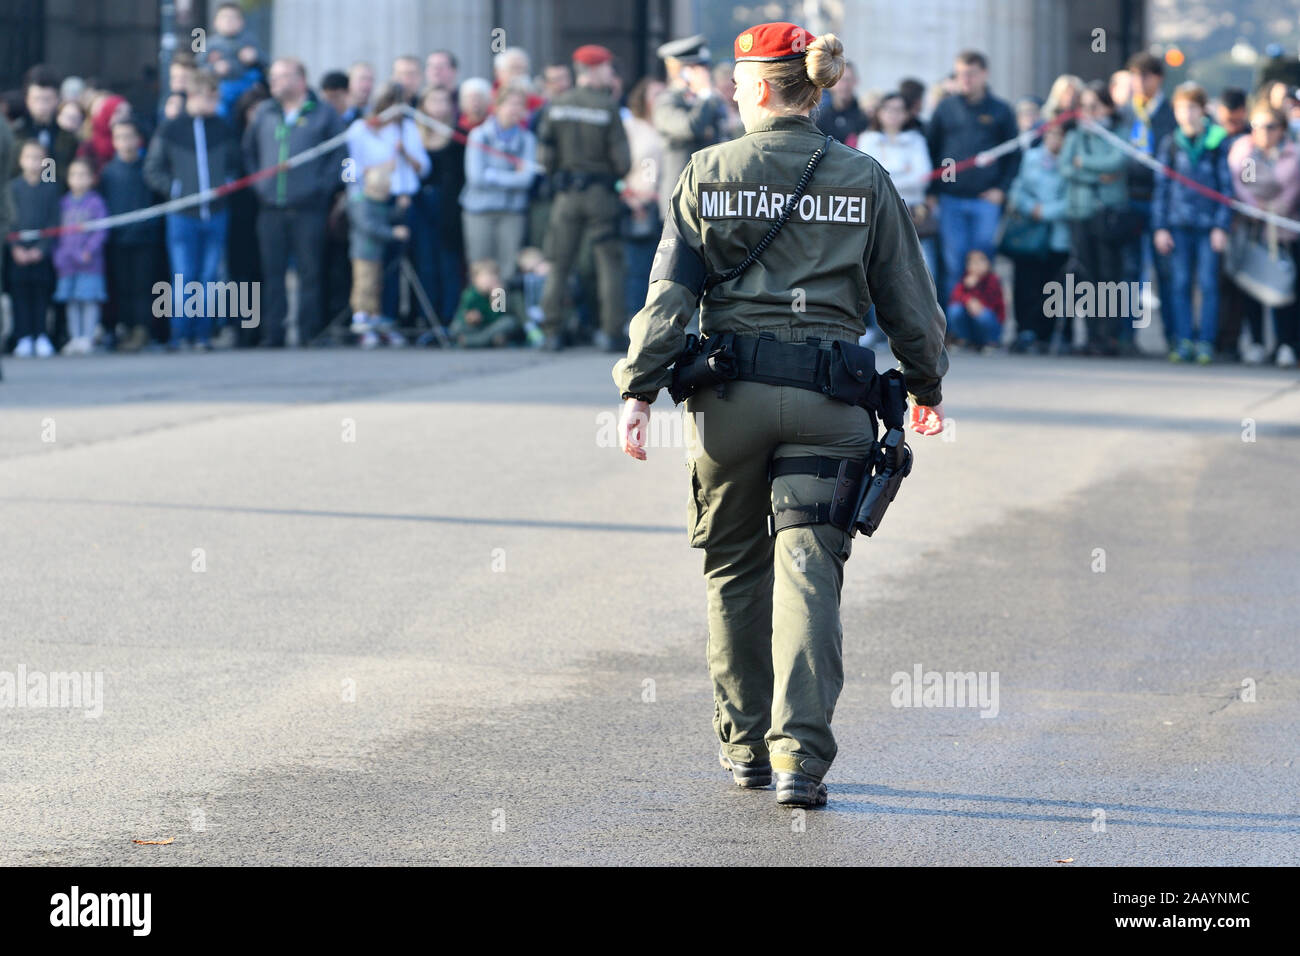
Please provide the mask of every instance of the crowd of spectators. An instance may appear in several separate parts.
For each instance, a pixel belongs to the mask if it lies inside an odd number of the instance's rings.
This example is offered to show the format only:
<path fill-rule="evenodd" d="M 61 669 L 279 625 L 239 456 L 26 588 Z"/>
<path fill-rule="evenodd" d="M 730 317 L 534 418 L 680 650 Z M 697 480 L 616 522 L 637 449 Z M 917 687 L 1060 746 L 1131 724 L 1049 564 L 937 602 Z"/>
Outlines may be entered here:
<path fill-rule="evenodd" d="M 385 81 L 370 62 L 325 71 L 313 88 L 304 63 L 287 55 L 270 60 L 234 3 L 223 3 L 201 52 L 175 54 L 157 111 L 144 116 L 94 78 L 60 77 L 40 64 L 28 70 L 21 90 L 4 96 L 0 132 L 0 224 L 5 232 L 69 226 L 236 184 L 196 205 L 114 227 L 5 241 L 3 284 L 11 316 L 4 349 L 20 357 L 150 348 L 277 347 L 346 342 L 369 348 L 409 343 L 481 348 L 537 344 L 550 190 L 536 159 L 538 123 L 549 102 L 574 82 L 569 63 L 534 64 L 521 47 L 496 54 L 491 77 L 460 77 L 457 58 L 447 50 L 395 59 Z M 1300 214 L 1300 93 L 1287 81 L 1209 94 L 1193 82 L 1167 89 L 1163 61 L 1143 52 L 1104 82 L 1061 75 L 1042 98 L 1001 99 L 990 87 L 985 56 L 966 50 L 937 85 L 906 77 L 891 91 L 861 90 L 851 63 L 814 115 L 821 129 L 880 162 L 909 208 L 957 349 L 1136 354 L 1135 331 L 1156 310 L 1172 361 L 1231 359 L 1295 366 L 1300 344 L 1296 232 L 1237 214 L 1210 191 L 1291 220 Z M 706 51 L 685 65 L 669 63 L 668 79 L 614 80 L 632 153 L 632 171 L 619 185 L 628 318 L 642 304 L 674 172 L 694 148 L 743 134 L 732 96 L 731 63 L 709 63 Z M 1095 305 L 1062 315 L 1053 290 L 1117 283 L 1138 289 L 1121 315 Z M 569 287 L 571 339 L 590 338 L 597 324 L 589 253 Z M 191 288 L 257 284 L 256 321 Z M 1138 152 L 1176 171 L 1176 177 L 1152 171 Z M 988 163 L 973 157 L 1017 139 Z"/>

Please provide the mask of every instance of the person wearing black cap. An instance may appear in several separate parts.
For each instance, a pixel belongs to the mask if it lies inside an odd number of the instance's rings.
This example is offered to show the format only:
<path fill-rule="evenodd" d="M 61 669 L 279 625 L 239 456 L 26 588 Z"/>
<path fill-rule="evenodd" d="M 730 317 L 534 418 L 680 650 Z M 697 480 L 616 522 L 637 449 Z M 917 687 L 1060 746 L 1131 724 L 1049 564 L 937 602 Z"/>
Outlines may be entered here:
<path fill-rule="evenodd" d="M 694 151 L 719 142 L 727 119 L 726 106 L 713 88 L 710 69 L 711 59 L 704 35 L 697 35 L 662 44 L 656 52 L 665 62 L 668 85 L 655 101 L 651 120 L 664 141 L 663 162 L 660 178 L 660 212 L 666 217 L 673 187 Z"/>
<path fill-rule="evenodd" d="M 933 435 L 942 429 L 941 382 L 949 363 L 943 344 L 945 323 L 907 206 L 877 161 L 821 133 L 808 114 L 844 71 L 843 46 L 833 34 L 816 36 L 790 23 L 768 23 L 747 30 L 735 40 L 736 99 L 746 131 L 743 137 L 695 152 L 676 184 L 644 305 L 631 322 L 632 346 L 612 372 L 623 399 L 622 450 L 644 461 L 649 405 L 666 386 L 674 401 L 687 400 L 683 433 L 688 448 L 690 545 L 703 549 L 709 620 L 708 655 L 721 764 L 742 788 L 765 788 L 775 772 L 778 804 L 816 807 L 827 800 L 823 779 L 838 750 L 829 724 L 843 683 L 840 593 L 854 527 L 873 533 L 883 507 L 911 465 L 904 438 L 905 392 L 913 393 L 913 430 Z M 877 374 L 875 355 L 857 344 L 872 304 L 901 368 Z M 684 330 L 698 304 L 704 345 L 697 351 Z M 880 442 L 874 440 L 877 414 L 889 429 Z"/>
<path fill-rule="evenodd" d="M 601 328 L 596 341 L 608 351 L 622 351 L 627 344 L 622 330 L 627 316 L 623 307 L 624 252 L 617 228 L 621 205 L 615 186 L 631 167 L 630 148 L 617 103 L 608 91 L 613 82 L 612 53 L 600 45 L 579 46 L 572 57 L 578 84 L 546 105 L 537 127 L 539 160 L 550 177 L 555 194 L 545 241 L 545 254 L 551 265 L 542 294 L 544 348 L 555 351 L 563 347 L 562 320 L 567 280 L 585 232 L 590 235 L 596 272 Z"/>

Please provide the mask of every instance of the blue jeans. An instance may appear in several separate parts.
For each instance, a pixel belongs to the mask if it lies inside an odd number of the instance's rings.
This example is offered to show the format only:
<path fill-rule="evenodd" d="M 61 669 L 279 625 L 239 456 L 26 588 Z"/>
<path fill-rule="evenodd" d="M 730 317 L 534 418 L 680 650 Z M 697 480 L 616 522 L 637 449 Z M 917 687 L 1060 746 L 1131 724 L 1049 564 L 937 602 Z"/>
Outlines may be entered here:
<path fill-rule="evenodd" d="M 1162 330 L 1168 342 L 1174 343 L 1174 325 L 1172 319 L 1172 286 L 1170 257 L 1161 256 L 1154 249 L 1154 232 L 1147 228 L 1138 237 L 1127 244 L 1123 252 L 1124 264 L 1124 280 L 1128 282 L 1141 282 L 1148 271 L 1148 264 L 1154 273 L 1155 291 L 1161 302 L 1161 318 Z M 1130 209 L 1149 223 L 1152 203 L 1145 200 L 1130 200 Z M 1133 342 L 1135 332 L 1131 322 L 1120 322 L 1118 331 L 1120 342 Z"/>
<path fill-rule="evenodd" d="M 938 242 L 935 236 L 919 239 L 924 259 L 932 279 L 938 291 L 940 277 L 938 273 L 939 266 L 938 255 Z"/>
<path fill-rule="evenodd" d="M 940 195 L 938 212 L 944 275 L 935 277 L 937 288 L 948 291 L 965 273 L 965 257 L 972 248 L 980 248 L 992 260 L 995 253 L 995 236 L 1001 213 L 1000 206 L 983 199 Z"/>
<path fill-rule="evenodd" d="M 962 303 L 952 301 L 947 308 L 948 330 L 954 338 L 964 340 L 974 347 L 979 347 L 985 344 L 998 345 L 1001 339 L 1002 327 L 993 311 L 984 306 L 978 313 L 973 313 Z"/>
<path fill-rule="evenodd" d="M 626 269 L 625 274 L 625 310 L 629 316 L 634 316 L 645 306 L 649 282 L 649 277 L 660 238 L 656 235 L 648 238 L 625 240 Z"/>
<path fill-rule="evenodd" d="M 166 218 L 166 240 L 173 276 L 181 277 L 174 281 L 170 344 L 177 345 L 185 338 L 191 337 L 198 343 L 208 344 L 211 336 L 213 317 L 207 314 L 208 284 L 217 281 L 226 239 L 228 216 L 227 211 L 213 212 L 208 219 L 181 214 L 169 214 Z M 186 295 L 183 286 L 192 282 L 202 283 L 202 295 Z M 199 316 L 185 315 L 185 302 L 200 300 Z"/>
<path fill-rule="evenodd" d="M 1172 346 L 1188 339 L 1213 345 L 1217 334 L 1219 299 L 1219 254 L 1212 249 L 1210 243 L 1210 230 L 1180 227 L 1170 229 L 1176 246 L 1169 256 L 1172 285 L 1170 290 L 1173 331 Z M 1201 301 L 1199 333 L 1193 334 L 1192 288 L 1193 280 L 1200 289 Z"/>

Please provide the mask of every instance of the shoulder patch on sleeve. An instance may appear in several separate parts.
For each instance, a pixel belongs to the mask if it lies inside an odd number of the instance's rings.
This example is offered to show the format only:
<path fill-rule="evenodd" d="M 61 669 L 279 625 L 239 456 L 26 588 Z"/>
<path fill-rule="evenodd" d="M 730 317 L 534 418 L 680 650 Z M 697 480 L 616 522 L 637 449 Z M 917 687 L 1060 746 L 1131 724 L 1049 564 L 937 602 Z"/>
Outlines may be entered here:
<path fill-rule="evenodd" d="M 682 285 L 698 295 L 702 291 L 707 274 L 705 263 L 697 252 L 687 245 L 670 217 L 666 223 L 652 263 L 649 279 L 651 283 L 661 278 Z"/>

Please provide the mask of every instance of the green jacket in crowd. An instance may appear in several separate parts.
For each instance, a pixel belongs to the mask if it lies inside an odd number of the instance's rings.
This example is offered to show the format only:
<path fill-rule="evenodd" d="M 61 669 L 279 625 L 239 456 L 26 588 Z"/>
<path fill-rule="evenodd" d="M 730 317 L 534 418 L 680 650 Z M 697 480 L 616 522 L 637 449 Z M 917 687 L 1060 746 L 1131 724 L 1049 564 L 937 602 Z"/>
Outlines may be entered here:
<path fill-rule="evenodd" d="M 521 330 L 519 320 L 511 314 L 493 311 L 490 298 L 476 289 L 472 284 L 464 289 L 455 315 L 449 327 L 449 335 L 454 342 L 468 348 L 490 347 L 494 345 L 493 338 L 502 335 L 507 342 L 517 339 Z M 468 322 L 466 315 L 473 310 L 478 310 L 482 317 L 477 323 Z"/>
<path fill-rule="evenodd" d="M 1099 135 L 1079 127 L 1067 132 L 1058 161 L 1058 166 L 1067 183 L 1066 218 L 1070 220 L 1087 220 L 1104 208 L 1125 206 L 1128 202 L 1127 168 L 1128 160 L 1119 147 Z M 1103 183 L 1102 176 L 1112 177 L 1111 181 Z M 1080 164 L 1076 167 L 1075 157 L 1080 158 Z"/>

